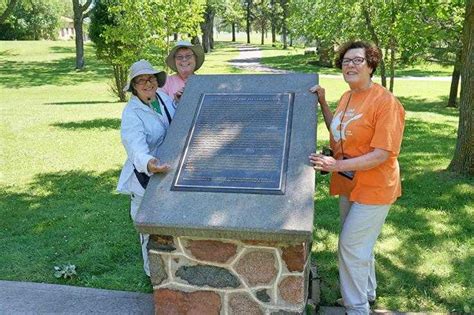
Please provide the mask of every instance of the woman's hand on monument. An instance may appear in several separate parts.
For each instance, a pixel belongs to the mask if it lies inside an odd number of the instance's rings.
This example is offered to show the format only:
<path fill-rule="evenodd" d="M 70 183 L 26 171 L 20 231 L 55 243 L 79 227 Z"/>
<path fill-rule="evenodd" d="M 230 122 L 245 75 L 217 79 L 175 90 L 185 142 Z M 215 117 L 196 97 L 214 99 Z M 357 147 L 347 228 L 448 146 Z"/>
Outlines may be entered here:
<path fill-rule="evenodd" d="M 174 98 L 175 102 L 179 102 L 180 99 L 184 91 L 184 87 L 182 88 L 175 93 L 175 97 Z"/>
<path fill-rule="evenodd" d="M 152 173 L 164 173 L 170 170 L 171 166 L 170 165 L 165 163 L 161 164 L 157 158 L 153 158 L 148 161 L 147 166 L 148 171 Z"/>
<path fill-rule="evenodd" d="M 326 106 L 327 106 L 327 102 L 325 96 L 325 89 L 319 85 L 316 85 L 312 87 L 308 90 L 312 93 L 314 93 L 318 95 L 318 100 L 319 104 Z"/>
<path fill-rule="evenodd" d="M 337 160 L 330 156 L 326 156 L 321 154 L 313 153 L 309 156 L 310 162 L 313 166 L 314 169 L 318 171 L 335 172 L 337 171 Z"/>

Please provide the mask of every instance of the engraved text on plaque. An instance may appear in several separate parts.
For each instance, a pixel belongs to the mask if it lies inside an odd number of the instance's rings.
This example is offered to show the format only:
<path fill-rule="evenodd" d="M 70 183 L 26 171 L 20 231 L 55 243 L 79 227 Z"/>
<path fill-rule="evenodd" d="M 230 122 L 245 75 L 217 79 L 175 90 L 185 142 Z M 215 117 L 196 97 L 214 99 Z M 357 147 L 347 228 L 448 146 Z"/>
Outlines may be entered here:
<path fill-rule="evenodd" d="M 287 159 L 291 126 L 293 99 L 293 93 L 231 94 L 211 94 L 207 93 L 202 95 L 173 184 L 172 190 L 181 190 L 283 194 L 285 189 Z"/>

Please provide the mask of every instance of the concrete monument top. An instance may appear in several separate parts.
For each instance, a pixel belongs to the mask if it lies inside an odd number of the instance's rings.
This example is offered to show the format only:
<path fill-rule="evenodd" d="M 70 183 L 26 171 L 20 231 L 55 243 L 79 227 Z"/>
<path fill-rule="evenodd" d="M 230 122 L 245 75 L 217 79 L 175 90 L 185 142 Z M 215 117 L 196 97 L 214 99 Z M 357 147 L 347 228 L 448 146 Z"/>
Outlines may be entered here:
<path fill-rule="evenodd" d="M 283 241 L 306 241 L 312 238 L 314 202 L 314 171 L 308 161 L 309 154 L 315 151 L 316 133 L 316 98 L 308 89 L 319 81 L 316 74 L 272 74 L 268 75 L 195 75 L 189 79 L 173 120 L 159 154 L 159 158 L 173 167 L 169 173 L 152 176 L 135 222 L 137 228 L 141 233 L 203 237 Z"/>

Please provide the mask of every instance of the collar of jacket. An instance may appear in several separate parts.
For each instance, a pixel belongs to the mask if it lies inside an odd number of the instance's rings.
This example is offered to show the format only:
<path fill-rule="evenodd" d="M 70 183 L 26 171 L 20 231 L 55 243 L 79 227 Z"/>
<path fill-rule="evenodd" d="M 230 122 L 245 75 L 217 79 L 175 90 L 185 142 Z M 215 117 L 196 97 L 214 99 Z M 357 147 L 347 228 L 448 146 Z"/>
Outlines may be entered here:
<path fill-rule="evenodd" d="M 150 107 L 150 106 L 144 104 L 137 96 L 133 95 L 132 95 L 130 99 L 129 103 L 133 109 L 140 109 L 146 111 L 153 111 Z"/>

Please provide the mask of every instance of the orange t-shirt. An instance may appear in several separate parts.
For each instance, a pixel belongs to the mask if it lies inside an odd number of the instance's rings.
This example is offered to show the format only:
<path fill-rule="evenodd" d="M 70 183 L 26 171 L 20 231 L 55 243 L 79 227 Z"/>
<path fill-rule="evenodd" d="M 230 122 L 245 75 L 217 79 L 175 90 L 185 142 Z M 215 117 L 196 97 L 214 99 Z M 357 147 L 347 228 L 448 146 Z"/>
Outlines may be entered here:
<path fill-rule="evenodd" d="M 380 85 L 374 83 L 371 87 L 363 91 L 357 92 L 348 91 L 343 94 L 333 117 L 330 128 L 330 143 L 336 159 L 349 158 L 361 156 L 370 152 L 377 148 L 385 150 L 390 152 L 389 158 L 381 164 L 369 170 L 356 170 L 354 179 L 350 180 L 336 172 L 332 173 L 330 188 L 331 195 L 343 195 L 348 197 L 350 201 L 354 201 L 364 204 L 392 204 L 401 194 L 401 184 L 399 167 L 397 158 L 399 154 L 403 135 L 405 113 L 403 107 L 396 97 Z"/>

